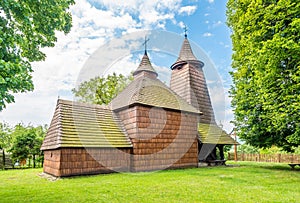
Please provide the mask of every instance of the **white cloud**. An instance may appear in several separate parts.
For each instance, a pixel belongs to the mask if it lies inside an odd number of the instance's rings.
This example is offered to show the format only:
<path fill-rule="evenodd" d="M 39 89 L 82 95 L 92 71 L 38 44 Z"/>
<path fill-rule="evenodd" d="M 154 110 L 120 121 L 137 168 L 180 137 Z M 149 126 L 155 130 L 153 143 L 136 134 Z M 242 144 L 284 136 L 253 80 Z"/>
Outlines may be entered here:
<path fill-rule="evenodd" d="M 201 36 L 205 37 L 209 37 L 213 36 L 213 34 L 209 32 L 206 32 Z"/>
<path fill-rule="evenodd" d="M 180 28 L 183 28 L 181 29 L 185 28 L 186 24 L 185 26 L 184 22 L 180 21 L 178 24 Z"/>
<path fill-rule="evenodd" d="M 73 26 L 69 34 L 57 33 L 57 42 L 55 47 L 42 49 L 47 56 L 45 61 L 33 63 L 33 80 L 35 87 L 34 92 L 19 94 L 15 95 L 15 103 L 7 106 L 0 114 L 0 121 L 4 120 L 12 124 L 22 121 L 26 123 L 39 124 L 49 123 L 56 104 L 57 97 L 73 100 L 73 97 L 70 91 L 75 86 L 82 68 L 90 55 L 98 48 L 106 42 L 114 37 L 146 29 L 161 28 L 165 28 L 167 21 L 176 23 L 175 17 L 180 13 L 190 15 L 196 10 L 196 6 L 186 6 L 181 8 L 182 0 L 154 0 L 150 1 L 134 0 L 129 0 L 125 1 L 121 0 L 81 0 L 76 2 L 70 9 L 73 19 Z M 136 61 L 131 61 L 125 58 L 117 63 L 118 67 L 132 66 L 136 67 Z M 93 5 L 89 2 L 96 2 L 102 6 Z"/>
<path fill-rule="evenodd" d="M 192 15 L 196 10 L 198 6 L 187 6 L 181 7 L 182 0 L 154 0 L 150 1 L 134 0 L 88 0 L 81 0 L 71 7 L 71 11 L 73 15 L 73 26 L 71 32 L 67 35 L 58 32 L 58 40 L 55 47 L 43 49 L 47 56 L 46 61 L 35 63 L 33 65 L 34 72 L 33 77 L 35 88 L 34 92 L 20 94 L 16 94 L 16 103 L 7 105 L 7 109 L 0 112 L 0 121 L 5 120 L 11 124 L 15 124 L 22 121 L 25 123 L 40 124 L 49 123 L 54 111 L 57 98 L 72 99 L 70 91 L 75 85 L 80 71 L 88 57 L 99 47 L 117 34 L 123 35 L 144 29 L 159 28 L 164 28 L 168 21 L 175 22 L 176 15 Z M 232 126 L 229 121 L 233 119 L 233 114 L 230 108 L 230 103 L 227 92 L 222 93 L 221 89 L 216 88 L 211 90 L 212 96 L 212 102 L 217 106 L 223 102 L 225 97 L 225 118 L 221 119 L 225 129 L 229 131 Z M 124 74 L 133 69 L 138 65 L 139 61 L 132 61 L 129 55 L 113 64 L 112 69 L 116 68 L 122 69 L 122 67 L 129 67 Z M 157 71 L 161 74 L 161 78 L 167 75 L 168 67 L 162 67 L 152 64 Z M 93 1 L 99 3 L 103 9 L 100 9 L 97 5 L 93 6 L 89 3 Z M 207 32 L 202 35 L 207 38 L 213 36 L 211 32 Z M 185 24 L 181 21 L 177 24 L 183 28 Z M 217 26 L 221 24 L 221 21 L 217 21 L 213 25 Z M 204 13 L 205 18 L 211 15 L 209 13 Z M 214 0 L 206 0 L 210 3 L 214 3 Z M 205 23 L 209 23 L 208 19 Z M 228 47 L 228 45 L 223 46 Z"/>
<path fill-rule="evenodd" d="M 223 127 L 228 133 L 232 130 L 234 126 L 231 122 L 234 118 L 233 112 L 231 106 L 231 98 L 229 97 L 228 88 L 224 88 L 222 84 L 213 85 L 209 84 L 212 81 L 209 82 L 208 80 L 208 82 L 209 92 L 212 104 L 215 114 L 215 118 L 217 122 L 218 123 L 222 123 Z"/>
<path fill-rule="evenodd" d="M 140 60 L 133 60 L 132 57 L 133 55 L 131 54 L 129 55 L 124 57 L 116 61 L 107 69 L 105 73 L 106 75 L 111 74 L 115 73 L 114 72 L 119 74 L 128 75 L 137 68 L 140 62 Z M 141 56 L 140 58 L 142 58 Z"/>
<path fill-rule="evenodd" d="M 198 6 L 183 6 L 185 7 L 181 7 L 179 10 L 179 14 L 184 15 L 185 15 L 185 14 L 189 16 L 190 15 L 191 15 L 196 11 L 197 7 Z"/>
<path fill-rule="evenodd" d="M 92 0 L 100 4 L 116 15 L 122 16 L 128 14 L 131 16 L 138 16 L 137 21 L 143 28 L 150 29 L 152 26 L 160 28 L 164 28 L 167 20 L 173 21 L 177 10 L 180 10 L 180 5 L 182 0 L 163 0 L 165 1 L 157 0 L 146 1 L 136 0 L 127 0 L 129 1 L 117 0 L 112 1 L 110 0 Z"/>
<path fill-rule="evenodd" d="M 219 19 L 219 21 L 215 21 L 213 24 L 213 26 L 214 28 L 219 26 L 223 24 L 222 23 Z"/>

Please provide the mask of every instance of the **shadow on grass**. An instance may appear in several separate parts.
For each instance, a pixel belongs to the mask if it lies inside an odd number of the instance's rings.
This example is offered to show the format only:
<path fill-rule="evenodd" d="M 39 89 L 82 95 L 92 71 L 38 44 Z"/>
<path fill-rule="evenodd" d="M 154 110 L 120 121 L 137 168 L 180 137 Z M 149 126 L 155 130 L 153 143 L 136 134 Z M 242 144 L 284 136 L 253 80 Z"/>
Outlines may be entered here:
<path fill-rule="evenodd" d="M 288 171 L 298 171 L 298 172 L 300 171 L 300 167 L 296 168 L 296 166 L 293 170 L 287 163 L 287 166 L 277 165 L 279 166 L 275 165 L 271 166 L 272 165 L 268 166 L 261 166 L 261 168 L 270 169 L 268 170 L 273 170 Z"/>
<path fill-rule="evenodd" d="M 300 167 L 296 166 L 293 170 L 288 164 L 289 163 L 281 163 L 263 162 L 238 162 L 242 165 L 241 166 L 257 168 L 261 168 L 270 170 L 287 171 L 295 171 L 299 172 L 300 171 Z"/>

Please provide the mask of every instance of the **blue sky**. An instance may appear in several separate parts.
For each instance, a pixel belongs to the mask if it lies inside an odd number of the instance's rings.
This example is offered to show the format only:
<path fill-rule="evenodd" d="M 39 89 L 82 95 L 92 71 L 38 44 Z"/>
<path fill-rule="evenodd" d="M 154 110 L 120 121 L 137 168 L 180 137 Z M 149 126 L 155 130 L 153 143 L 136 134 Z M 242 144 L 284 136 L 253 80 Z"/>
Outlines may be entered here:
<path fill-rule="evenodd" d="M 188 26 L 188 38 L 195 49 L 200 48 L 214 66 L 222 83 L 222 87 L 215 88 L 210 85 L 210 91 L 215 109 L 220 105 L 225 105 L 224 111 L 225 117 L 219 118 L 218 122 L 222 123 L 228 132 L 234 127 L 229 123 L 233 118 L 227 91 L 232 83 L 229 75 L 231 60 L 231 48 L 230 31 L 226 25 L 226 1 L 216 0 L 154 0 L 150 1 L 134 0 L 78 0 L 71 10 L 73 17 L 73 27 L 68 36 L 57 32 L 58 40 L 54 48 L 47 48 L 43 50 L 47 56 L 46 61 L 33 63 L 33 79 L 36 90 L 28 93 L 16 94 L 16 103 L 8 105 L 6 109 L 0 113 L 0 121 L 5 121 L 13 125 L 19 123 L 38 125 L 50 123 L 58 97 L 72 101 L 73 97 L 70 90 L 75 87 L 89 57 L 105 44 L 118 38 L 147 30 L 161 32 L 179 36 L 178 42 L 173 42 L 178 48 L 178 54 L 183 38 L 183 25 Z M 150 48 L 158 41 L 150 38 L 149 45 L 149 54 L 154 66 L 159 70 L 169 72 L 168 68 L 176 57 L 172 56 L 168 58 Z M 131 70 L 136 68 L 143 53 L 130 54 L 116 62 L 118 67 L 127 67 Z M 205 73 L 209 74 L 207 68 L 212 68 L 208 65 L 204 69 Z M 202 55 L 195 54 L 202 61 Z"/>

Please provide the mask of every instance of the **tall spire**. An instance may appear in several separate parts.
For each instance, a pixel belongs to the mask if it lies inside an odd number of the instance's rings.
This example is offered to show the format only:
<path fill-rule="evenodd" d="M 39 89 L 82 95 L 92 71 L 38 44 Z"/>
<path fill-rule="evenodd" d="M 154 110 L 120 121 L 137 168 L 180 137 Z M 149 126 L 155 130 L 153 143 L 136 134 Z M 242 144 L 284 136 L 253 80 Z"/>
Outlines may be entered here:
<path fill-rule="evenodd" d="M 187 38 L 185 38 L 182 45 L 179 56 L 177 60 L 178 62 L 178 60 L 182 60 L 186 61 L 189 60 L 197 60 L 197 59 L 194 55 L 189 42 Z"/>
<path fill-rule="evenodd" d="M 185 38 L 181 47 L 179 55 L 176 61 L 171 67 L 172 70 L 177 67 L 183 65 L 181 64 L 190 63 L 198 64 L 197 66 L 201 67 L 201 69 L 204 65 L 204 63 L 196 58 L 192 51 L 191 46 L 188 39 L 187 40 L 187 35 L 185 31 Z"/>
<path fill-rule="evenodd" d="M 191 48 L 189 41 L 186 36 L 183 42 L 177 61 L 171 66 L 172 72 L 170 83 L 170 88 L 190 104 L 203 113 L 201 117 L 201 123 L 211 124 L 210 123 L 216 124 L 215 119 L 205 78 L 202 68 L 204 65 L 204 63 L 196 58 Z"/>

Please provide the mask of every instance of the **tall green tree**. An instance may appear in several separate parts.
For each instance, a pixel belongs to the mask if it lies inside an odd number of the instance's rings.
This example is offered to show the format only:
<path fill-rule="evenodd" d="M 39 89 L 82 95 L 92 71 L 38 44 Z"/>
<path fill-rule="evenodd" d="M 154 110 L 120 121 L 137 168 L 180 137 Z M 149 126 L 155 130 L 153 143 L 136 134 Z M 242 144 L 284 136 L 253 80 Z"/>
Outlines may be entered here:
<path fill-rule="evenodd" d="M 106 77 L 96 77 L 85 82 L 81 83 L 77 89 L 72 89 L 72 91 L 75 97 L 77 97 L 79 101 L 88 103 L 99 104 L 107 104 L 120 92 L 129 84 L 129 82 L 133 80 L 133 76 L 132 75 L 128 76 L 127 77 L 121 74 L 117 75 L 116 73 L 111 74 L 113 75 L 109 75 Z"/>
<path fill-rule="evenodd" d="M 41 146 L 46 133 L 46 129 L 41 126 L 35 127 L 29 126 L 25 126 L 21 124 L 17 124 L 19 125 L 16 125 L 12 134 L 13 134 L 13 138 L 12 145 L 10 149 L 10 151 L 12 154 L 12 158 L 14 162 L 23 160 L 29 159 L 33 160 L 33 167 L 37 166 L 36 165 L 36 157 L 37 155 L 42 156 L 42 153 L 40 149 Z"/>
<path fill-rule="evenodd" d="M 70 5 L 74 4 L 74 0 L 54 0 L 50 1 L 46 0 L 41 1 L 33 0 L 1 0 L 0 3 L 0 112 L 9 103 L 14 102 L 14 98 L 13 93 L 31 91 L 33 90 L 32 74 L 32 68 L 30 62 L 44 60 L 46 56 L 40 49 L 44 47 L 53 47 L 57 39 L 55 35 L 55 31 L 61 31 L 67 33 L 70 31 L 72 18 L 70 12 L 68 12 Z"/>
<path fill-rule="evenodd" d="M 5 158 L 6 152 L 10 147 L 11 145 L 11 130 L 7 123 L 0 123 L 0 148 L 2 151 L 2 160 L 0 160 L 2 163 L 2 168 L 5 169 L 5 164 L 6 156 Z"/>
<path fill-rule="evenodd" d="M 300 42 L 300 2 L 291 0 L 229 0 L 227 4 L 227 23 L 233 32 L 231 36 L 233 45 L 232 66 L 233 70 L 232 75 L 234 85 L 231 89 L 232 105 L 234 109 L 235 119 L 234 124 L 236 125 L 238 135 L 252 145 L 261 148 L 267 148 L 273 145 L 283 148 L 288 151 L 291 151 L 293 146 L 298 146 L 300 143 Z"/>

